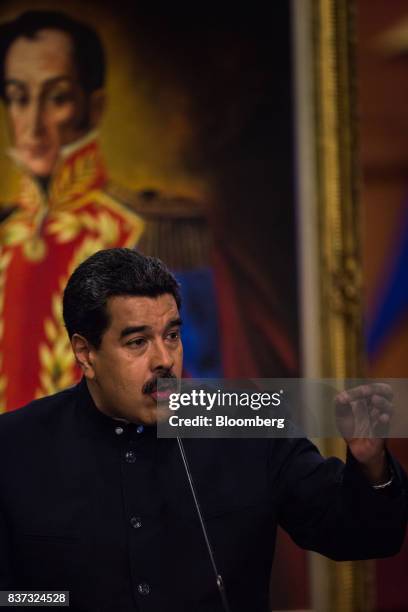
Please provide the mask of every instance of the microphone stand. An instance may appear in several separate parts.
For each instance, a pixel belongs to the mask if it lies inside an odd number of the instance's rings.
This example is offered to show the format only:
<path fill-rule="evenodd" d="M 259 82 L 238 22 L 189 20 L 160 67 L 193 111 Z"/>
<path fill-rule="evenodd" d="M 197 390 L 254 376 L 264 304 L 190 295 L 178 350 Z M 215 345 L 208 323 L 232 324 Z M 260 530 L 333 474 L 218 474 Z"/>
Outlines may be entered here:
<path fill-rule="evenodd" d="M 182 459 L 192 495 L 204 538 L 211 563 L 215 576 L 217 586 L 221 599 L 224 610 L 224 612 L 232 612 L 228 602 L 221 574 L 218 571 L 215 560 L 213 549 L 209 539 L 196 492 L 194 483 L 187 459 L 182 441 L 180 437 L 177 437 L 177 441 Z"/>

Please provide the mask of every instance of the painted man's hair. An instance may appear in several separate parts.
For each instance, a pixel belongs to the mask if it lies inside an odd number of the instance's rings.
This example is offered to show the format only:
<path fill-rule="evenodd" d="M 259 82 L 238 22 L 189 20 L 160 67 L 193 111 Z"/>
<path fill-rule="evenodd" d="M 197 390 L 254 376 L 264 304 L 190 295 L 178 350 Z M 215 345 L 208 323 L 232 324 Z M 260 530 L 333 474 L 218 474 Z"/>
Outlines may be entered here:
<path fill-rule="evenodd" d="M 35 39 L 39 31 L 46 29 L 59 30 L 69 35 L 72 39 L 75 63 L 78 73 L 80 83 L 85 93 L 90 94 L 94 91 L 103 87 L 105 82 L 106 65 L 104 49 L 100 38 L 96 31 L 89 26 L 61 12 L 35 10 L 22 13 L 18 18 L 0 25 L 0 94 L 4 99 L 5 63 L 8 50 L 15 40 L 21 37 L 31 39 Z"/>

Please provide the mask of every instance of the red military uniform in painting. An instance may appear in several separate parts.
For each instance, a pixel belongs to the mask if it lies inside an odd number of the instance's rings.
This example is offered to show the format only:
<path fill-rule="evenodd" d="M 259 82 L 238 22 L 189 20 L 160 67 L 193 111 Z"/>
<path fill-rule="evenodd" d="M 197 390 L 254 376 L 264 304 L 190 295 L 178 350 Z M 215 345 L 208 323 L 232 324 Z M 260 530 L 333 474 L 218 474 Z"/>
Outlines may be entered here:
<path fill-rule="evenodd" d="M 61 305 L 62 292 L 69 275 L 80 262 L 99 249 L 122 246 L 131 247 L 137 244 L 144 227 L 142 219 L 106 191 L 107 176 L 95 136 L 89 135 L 84 140 L 65 148 L 63 157 L 56 168 L 45 191 L 33 177 L 24 174 L 18 203 L 0 227 L 0 410 L 14 409 L 38 397 L 53 393 L 76 382 L 78 376 L 68 338 L 62 322 Z"/>

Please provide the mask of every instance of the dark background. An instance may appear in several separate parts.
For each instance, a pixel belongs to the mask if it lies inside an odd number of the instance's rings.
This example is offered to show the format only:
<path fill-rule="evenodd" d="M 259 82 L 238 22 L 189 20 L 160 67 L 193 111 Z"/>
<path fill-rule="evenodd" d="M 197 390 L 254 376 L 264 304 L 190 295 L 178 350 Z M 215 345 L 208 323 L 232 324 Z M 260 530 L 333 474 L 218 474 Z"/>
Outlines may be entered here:
<path fill-rule="evenodd" d="M 120 2 L 120 9 L 127 31 L 145 71 L 154 75 L 157 88 L 177 87 L 189 96 L 190 118 L 194 126 L 194 139 L 183 155 L 186 167 L 209 180 L 214 196 L 212 215 L 214 232 L 220 243 L 233 252 L 252 276 L 256 287 L 248 287 L 256 299 L 267 301 L 275 319 L 281 321 L 294 346 L 298 345 L 296 258 L 294 191 L 290 27 L 288 2 L 246 4 L 245 9 L 213 4 L 187 6 L 175 3 L 157 4 L 146 9 L 142 4 Z"/>

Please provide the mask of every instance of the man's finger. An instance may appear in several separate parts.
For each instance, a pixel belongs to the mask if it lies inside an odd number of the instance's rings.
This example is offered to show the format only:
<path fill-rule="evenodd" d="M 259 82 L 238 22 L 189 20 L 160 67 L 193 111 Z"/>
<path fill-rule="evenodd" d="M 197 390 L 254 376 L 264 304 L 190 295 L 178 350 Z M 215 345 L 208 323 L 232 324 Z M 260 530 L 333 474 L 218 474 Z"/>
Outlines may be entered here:
<path fill-rule="evenodd" d="M 342 403 L 349 403 L 361 399 L 367 399 L 374 395 L 381 396 L 391 400 L 393 396 L 393 392 L 389 384 L 383 383 L 372 383 L 358 386 L 341 392 L 336 396 L 336 400 Z"/>
<path fill-rule="evenodd" d="M 380 411 L 376 408 L 374 408 L 370 410 L 370 417 L 372 420 L 373 421 L 379 417 L 380 415 Z"/>
<path fill-rule="evenodd" d="M 391 414 L 393 413 L 393 404 L 388 399 L 378 395 L 373 395 L 370 400 L 370 404 L 380 411 L 381 412 L 385 412 Z"/>
<path fill-rule="evenodd" d="M 366 399 L 362 398 L 351 402 L 351 406 L 354 418 L 354 437 L 372 437 L 372 426 L 368 411 L 368 404 Z"/>

